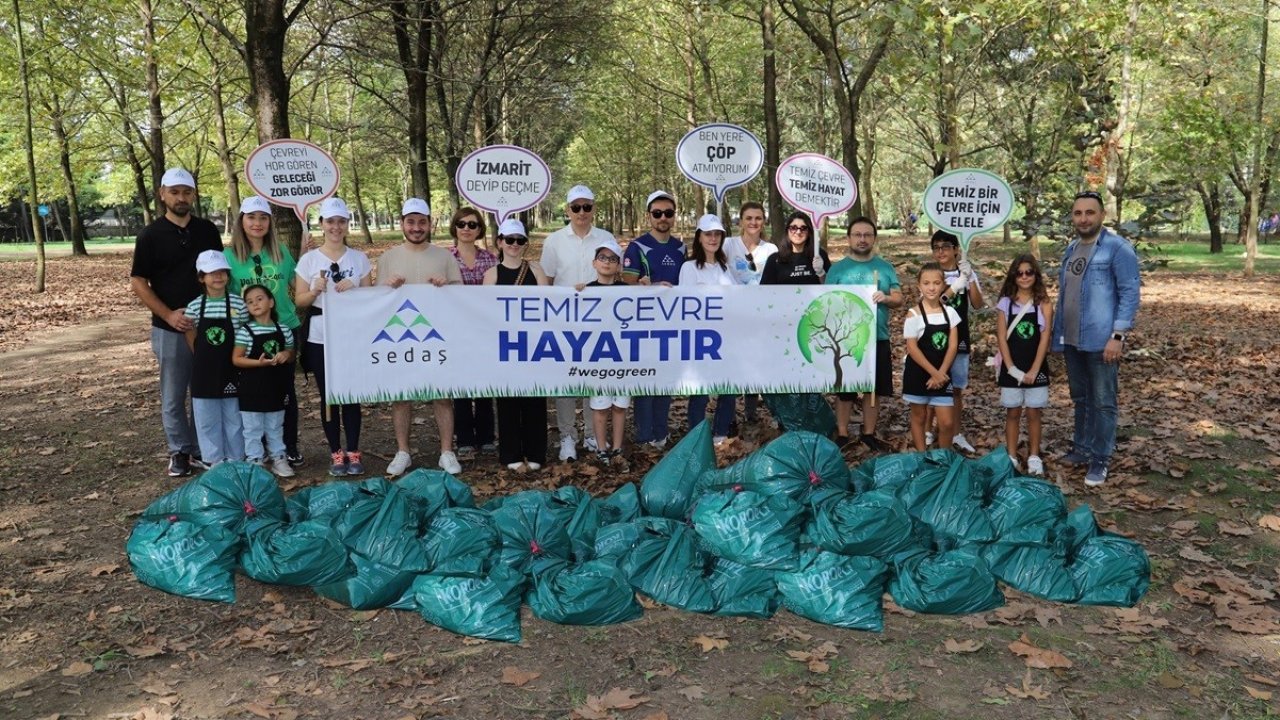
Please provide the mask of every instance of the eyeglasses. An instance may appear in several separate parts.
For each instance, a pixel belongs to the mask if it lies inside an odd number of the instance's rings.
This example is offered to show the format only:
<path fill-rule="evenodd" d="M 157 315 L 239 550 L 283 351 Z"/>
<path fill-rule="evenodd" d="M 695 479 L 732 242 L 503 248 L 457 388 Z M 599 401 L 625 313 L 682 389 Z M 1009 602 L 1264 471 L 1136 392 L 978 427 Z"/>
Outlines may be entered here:
<path fill-rule="evenodd" d="M 1033 270 L 1017 270 L 1015 274 L 1019 277 L 1034 277 L 1037 273 Z"/>
<path fill-rule="evenodd" d="M 575 213 L 584 212 L 591 212 L 595 206 L 590 203 L 582 203 L 580 204 L 576 204 L 570 205 L 570 210 Z"/>
<path fill-rule="evenodd" d="M 595 260 L 602 262 L 606 264 L 616 264 L 620 262 L 620 259 L 615 255 L 610 255 L 600 254 L 595 256 Z"/>
<path fill-rule="evenodd" d="M 330 279 L 335 282 L 339 281 L 341 278 L 341 268 L 337 262 L 332 262 L 329 269 L 330 273 Z"/>
<path fill-rule="evenodd" d="M 455 222 L 455 228 L 462 229 L 476 230 L 480 228 L 480 223 L 476 221 L 466 221 L 460 220 Z"/>
<path fill-rule="evenodd" d="M 667 218 L 673 218 L 675 214 L 675 209 L 666 209 L 664 210 L 651 210 L 650 214 L 654 219 Z"/>
<path fill-rule="evenodd" d="M 793 234 L 803 234 L 808 232 L 808 227 L 803 225 L 789 225 L 787 228 L 787 232 Z"/>
<path fill-rule="evenodd" d="M 256 276 L 261 277 L 264 272 L 261 255 L 259 254 L 251 256 L 254 263 L 254 272 Z"/>
<path fill-rule="evenodd" d="M 937 245 L 932 245 L 932 252 L 937 252 L 945 250 L 950 250 L 955 248 L 955 246 L 946 244 L 941 244 Z"/>
<path fill-rule="evenodd" d="M 509 245 L 514 244 L 519 246 L 523 246 L 528 242 L 528 238 L 523 236 L 504 236 L 500 238 L 504 243 Z"/>

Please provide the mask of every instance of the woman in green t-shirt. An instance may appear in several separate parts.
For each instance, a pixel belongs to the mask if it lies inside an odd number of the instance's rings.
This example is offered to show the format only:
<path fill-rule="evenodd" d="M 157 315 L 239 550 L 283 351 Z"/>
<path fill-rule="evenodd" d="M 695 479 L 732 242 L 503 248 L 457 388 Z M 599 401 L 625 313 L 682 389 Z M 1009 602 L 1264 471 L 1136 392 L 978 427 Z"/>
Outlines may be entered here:
<path fill-rule="evenodd" d="M 263 197 L 250 196 L 241 203 L 239 213 L 230 229 L 231 247 L 225 249 L 224 254 L 231 268 L 230 290 L 240 296 L 244 289 L 254 284 L 266 286 L 274 296 L 280 324 L 287 327 L 296 338 L 301 324 L 291 293 L 296 262 L 287 249 L 278 243 L 273 232 L 271 206 Z M 298 445 L 298 413 L 296 391 L 291 381 L 285 412 L 284 429 L 287 458 L 292 466 L 302 465 L 303 458 Z M 294 366 L 291 359 L 288 375 L 292 379 Z"/>

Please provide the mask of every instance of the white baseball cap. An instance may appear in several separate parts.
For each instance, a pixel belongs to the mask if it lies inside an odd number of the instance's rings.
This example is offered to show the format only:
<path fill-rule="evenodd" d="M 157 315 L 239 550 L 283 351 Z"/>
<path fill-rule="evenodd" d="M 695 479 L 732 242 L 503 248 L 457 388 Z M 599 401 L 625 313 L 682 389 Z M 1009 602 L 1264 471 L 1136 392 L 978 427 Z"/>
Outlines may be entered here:
<path fill-rule="evenodd" d="M 196 260 L 196 268 L 199 273 L 209 273 L 221 270 L 230 271 L 230 266 L 223 253 L 223 252 L 215 250 L 205 250 L 199 254 Z"/>
<path fill-rule="evenodd" d="M 725 229 L 718 216 L 713 214 L 705 214 L 698 221 L 697 229 L 701 232 L 709 232 L 714 231 L 725 232 Z"/>
<path fill-rule="evenodd" d="M 498 229 L 498 237 L 510 237 L 515 236 L 528 237 L 524 224 L 518 218 L 508 218 L 502 222 Z"/>
<path fill-rule="evenodd" d="M 601 249 L 607 249 L 611 251 L 620 259 L 623 257 L 623 252 L 619 244 L 614 239 L 610 238 L 608 239 L 604 239 L 597 242 L 593 249 L 593 256 Z"/>
<path fill-rule="evenodd" d="M 650 208 L 655 201 L 659 199 L 668 199 L 675 205 L 675 198 L 669 193 L 663 190 L 656 190 L 649 195 L 646 201 L 646 209 Z"/>
<path fill-rule="evenodd" d="M 423 199 L 414 197 L 403 201 L 401 217 L 402 218 L 410 214 L 419 214 L 430 217 L 431 211 L 428 203 Z"/>
<path fill-rule="evenodd" d="M 186 186 L 195 189 L 196 185 L 194 178 L 188 171 L 182 168 L 170 168 L 162 175 L 161 184 L 162 187 L 169 187 Z"/>
<path fill-rule="evenodd" d="M 245 198 L 241 203 L 239 211 L 241 215 L 256 212 L 260 212 L 268 214 L 272 213 L 271 207 L 268 201 L 261 197 L 256 195 Z"/>
<path fill-rule="evenodd" d="M 575 185 L 567 192 L 566 203 L 571 203 L 575 200 L 580 200 L 595 201 L 594 193 L 586 185 Z"/>
<path fill-rule="evenodd" d="M 340 217 L 350 220 L 350 212 L 347 205 L 342 199 L 335 197 L 331 197 L 326 199 L 321 203 L 319 213 L 321 220 L 333 217 Z"/>

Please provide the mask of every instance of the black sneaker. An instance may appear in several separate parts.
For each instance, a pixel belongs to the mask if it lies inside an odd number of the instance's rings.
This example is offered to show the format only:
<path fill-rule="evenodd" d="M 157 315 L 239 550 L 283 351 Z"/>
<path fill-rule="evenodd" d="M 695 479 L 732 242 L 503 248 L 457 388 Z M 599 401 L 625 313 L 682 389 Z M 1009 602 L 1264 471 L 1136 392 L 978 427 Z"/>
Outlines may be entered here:
<path fill-rule="evenodd" d="M 298 467 L 304 465 L 304 458 L 300 450 L 295 450 L 286 453 L 286 458 L 289 464 L 294 467 Z"/>
<path fill-rule="evenodd" d="M 881 453 L 886 451 L 887 449 L 886 445 L 872 434 L 862 434 L 860 440 L 872 453 Z"/>
<path fill-rule="evenodd" d="M 201 471 L 210 469 L 211 466 L 203 460 L 201 456 L 196 454 L 192 454 L 189 456 L 190 460 L 190 466 L 193 471 Z"/>
<path fill-rule="evenodd" d="M 170 455 L 168 467 L 168 475 L 171 477 L 182 477 L 191 473 L 191 465 L 190 458 L 186 453 L 178 452 Z"/>

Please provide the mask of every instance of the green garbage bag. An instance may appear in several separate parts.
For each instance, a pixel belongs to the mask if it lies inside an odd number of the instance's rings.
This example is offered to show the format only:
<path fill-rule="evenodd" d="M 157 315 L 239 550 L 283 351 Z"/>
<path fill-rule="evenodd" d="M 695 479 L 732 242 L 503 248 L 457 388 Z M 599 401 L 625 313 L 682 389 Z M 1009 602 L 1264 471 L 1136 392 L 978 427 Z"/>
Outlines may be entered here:
<path fill-rule="evenodd" d="M 825 550 L 843 555 L 875 557 L 887 561 L 898 553 L 927 548 L 930 538 L 927 529 L 913 520 L 902 501 L 886 490 L 874 490 L 856 495 L 840 491 L 830 493 L 811 505 L 812 511 L 811 518 L 805 532 L 809 542 Z"/>
<path fill-rule="evenodd" d="M 808 431 L 828 438 L 834 431 L 836 422 L 834 414 L 823 395 L 814 393 L 793 393 L 789 394 L 764 394 L 764 401 L 772 416 L 785 431 Z"/>
<path fill-rule="evenodd" d="M 283 495 L 273 475 L 259 465 L 243 462 L 223 462 L 151 503 L 144 511 L 142 517 L 149 519 L 166 519 L 173 516 L 204 526 L 216 525 L 236 535 L 242 535 L 249 520 L 260 518 L 283 520 L 285 503 Z"/>
<path fill-rule="evenodd" d="M 320 518 L 331 519 L 353 504 L 360 497 L 358 483 L 347 481 L 335 481 L 320 485 L 303 488 L 286 499 L 286 517 L 291 522 L 298 522 Z"/>
<path fill-rule="evenodd" d="M 693 532 L 683 524 L 674 524 L 669 535 L 662 530 L 646 526 L 634 547 L 623 556 L 619 565 L 632 587 L 659 602 L 690 612 L 709 613 L 717 607 L 706 576 L 712 557 L 700 551 Z"/>
<path fill-rule="evenodd" d="M 641 504 L 646 514 L 680 520 L 686 520 L 692 507 L 694 490 L 702 473 L 716 467 L 710 422 L 704 420 L 674 446 L 642 479 L 640 489 Z"/>
<path fill-rule="evenodd" d="M 704 495 L 695 504 L 692 516 L 693 528 L 711 554 L 753 567 L 780 570 L 790 570 L 796 567 L 799 557 L 798 541 L 802 530 L 805 512 L 803 507 L 784 495 L 767 496 L 749 491 L 722 490 Z"/>
<path fill-rule="evenodd" d="M 420 468 L 408 473 L 395 482 L 396 486 L 406 493 L 424 527 L 428 520 L 442 509 L 454 507 L 474 508 L 475 504 L 471 488 L 446 471 Z"/>
<path fill-rule="evenodd" d="M 487 574 L 489 568 L 496 559 L 501 546 L 489 513 L 475 508 L 452 507 L 439 510 L 431 518 L 422 541 L 425 556 L 430 573 L 444 576 L 448 575 L 478 577 Z"/>
<path fill-rule="evenodd" d="M 1125 607 L 1132 607 L 1143 597 L 1150 583 L 1150 563 L 1147 554 L 1141 545 L 1129 539 L 1113 535 L 1099 535 L 1084 542 L 1076 551 L 1071 570 L 1079 594 L 1078 603 L 1088 605 L 1105 605 Z"/>
<path fill-rule="evenodd" d="M 264 583 L 297 586 L 321 585 L 341 581 L 354 575 L 356 571 L 348 556 L 348 552 L 334 528 L 326 520 L 316 519 L 287 524 L 271 520 L 257 520 L 249 523 L 247 545 L 240 555 L 238 564 L 242 572 L 249 577 Z"/>
<path fill-rule="evenodd" d="M 350 550 L 378 563 L 403 571 L 424 572 L 429 568 L 418 536 L 420 519 L 408 495 L 392 482 L 380 477 L 364 481 L 357 487 L 357 499 L 334 518 L 333 525 L 338 535 Z"/>
<path fill-rule="evenodd" d="M 396 604 L 409 589 L 418 573 L 383 564 L 352 551 L 348 556 L 355 568 L 355 574 L 345 580 L 312 587 L 317 594 L 356 610 L 368 610 L 388 607 Z"/>
<path fill-rule="evenodd" d="M 631 521 L 641 516 L 641 503 L 638 489 L 634 483 L 628 482 L 612 493 L 609 497 L 596 501 L 602 525 Z"/>
<path fill-rule="evenodd" d="M 525 600 L 535 615 L 550 622 L 569 625 L 605 625 L 625 622 L 638 618 L 643 612 L 626 577 L 614 563 L 607 560 L 592 560 L 573 565 L 562 559 L 545 558 L 534 561 L 532 571 L 532 588 L 527 592 Z"/>
<path fill-rule="evenodd" d="M 999 542 L 1011 544 L 1046 543 L 1055 526 L 1066 517 L 1066 502 L 1060 490 L 1053 484 L 1037 479 L 1026 477 L 1013 477 L 1004 480 L 994 493 L 986 511 Z"/>
<path fill-rule="evenodd" d="M 527 573 L 533 559 L 546 556 L 572 560 L 575 544 L 567 531 L 576 511 L 575 507 L 564 502 L 545 491 L 532 490 L 523 492 L 486 504 L 501 544 L 499 562 L 521 573 Z"/>
<path fill-rule="evenodd" d="M 858 492 L 865 492 L 873 489 L 886 490 L 896 493 L 899 489 L 909 483 L 924 468 L 925 454 L 912 452 L 877 456 L 867 459 L 851 471 L 851 481 Z"/>
<path fill-rule="evenodd" d="M 809 494 L 821 489 L 833 488 L 850 490 L 850 474 L 838 447 L 827 438 L 810 432 L 797 431 L 786 433 L 729 467 L 704 474 L 700 483 L 706 491 L 729 489 L 750 490 L 768 496 L 784 494 L 798 501 L 804 501 Z"/>
<path fill-rule="evenodd" d="M 975 547 L 961 547 L 931 554 L 922 553 L 895 560 L 895 573 L 888 589 L 897 605 L 916 612 L 955 615 L 986 611 L 1003 605 L 1005 600 L 988 565 Z"/>
<path fill-rule="evenodd" d="M 418 611 L 428 622 L 455 633 L 480 638 L 516 643 L 521 640 L 520 612 L 523 590 L 526 583 L 525 575 L 501 563 L 495 563 L 484 577 L 441 576 L 430 574 L 419 575 L 413 582 L 413 595 Z"/>
<path fill-rule="evenodd" d="M 750 567 L 725 558 L 716 558 L 708 578 L 715 605 L 714 613 L 721 616 L 748 617 L 764 619 L 771 618 L 781 605 L 782 597 L 775 580 L 776 571 Z"/>
<path fill-rule="evenodd" d="M 627 553 L 644 535 L 646 529 L 653 529 L 656 533 L 669 537 L 681 523 L 667 518 L 649 517 L 639 517 L 632 521 L 607 524 L 597 532 L 594 554 L 594 558 L 609 558 L 617 560 Z"/>
<path fill-rule="evenodd" d="M 888 576 L 888 566 L 876 558 L 857 556 L 846 556 L 812 548 L 802 554 L 799 568 L 793 572 L 778 572 L 775 577 L 778 588 L 782 595 L 784 607 L 796 614 L 817 622 L 852 629 L 880 632 L 883 628 L 882 598 Z"/>
<path fill-rule="evenodd" d="M 974 480 L 982 486 L 985 495 L 989 497 L 1001 487 L 1003 483 L 1016 476 L 1016 469 L 1005 445 L 1002 444 L 983 457 L 965 461 Z"/>
<path fill-rule="evenodd" d="M 195 523 L 175 518 L 154 519 L 140 518 L 125 545 L 132 571 L 141 583 L 162 591 L 189 598 L 233 603 L 235 599 L 234 567 L 242 538 L 217 525 L 202 527 Z"/>
<path fill-rule="evenodd" d="M 1018 591 L 1055 602 L 1074 603 L 1079 594 L 1061 548 L 1051 544 L 1010 544 L 998 542 L 980 547 L 980 552 L 994 575 L 1003 582 Z"/>
<path fill-rule="evenodd" d="M 982 507 L 983 489 L 971 476 L 962 457 L 950 450 L 926 451 L 922 468 L 912 479 L 897 490 L 898 497 L 903 501 L 911 515 L 929 525 L 935 536 L 973 543 L 988 543 L 995 540 L 995 530 Z"/>
<path fill-rule="evenodd" d="M 585 491 L 573 486 L 563 486 L 553 491 L 552 496 L 555 500 L 571 508 L 572 514 L 566 528 L 571 542 L 572 556 L 576 561 L 585 561 L 594 557 L 594 547 L 596 535 L 602 523 L 599 502 Z"/>

